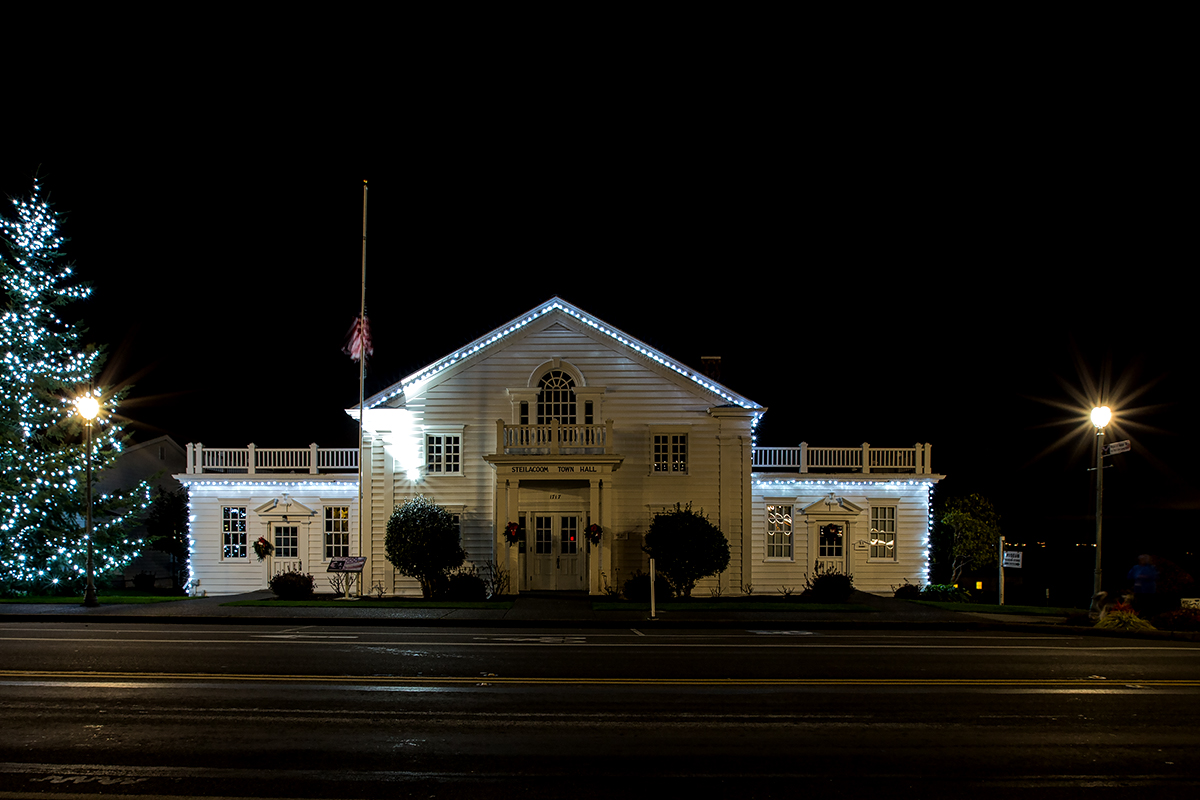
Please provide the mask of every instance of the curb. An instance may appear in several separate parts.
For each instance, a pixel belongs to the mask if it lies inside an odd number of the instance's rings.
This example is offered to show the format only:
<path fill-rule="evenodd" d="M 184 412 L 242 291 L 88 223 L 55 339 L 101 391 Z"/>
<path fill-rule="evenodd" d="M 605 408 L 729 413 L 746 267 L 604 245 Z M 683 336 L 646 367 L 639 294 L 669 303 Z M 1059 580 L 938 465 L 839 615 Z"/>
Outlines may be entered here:
<path fill-rule="evenodd" d="M 363 617 L 251 616 L 98 615 L 94 616 L 43 614 L 0 614 L 0 622 L 22 622 L 266 626 L 293 627 L 299 625 L 313 625 L 355 627 L 388 627 L 513 628 L 627 629 L 633 627 L 652 627 L 682 630 L 728 629 L 803 630 L 835 630 L 984 631 L 1033 632 L 1062 635 L 1145 639 L 1150 640 L 1200 642 L 1200 633 L 1173 631 L 1123 631 L 1054 624 L 976 620 L 894 620 L 708 619 L 670 619 L 665 617 L 617 620 L 601 619 L 488 619 L 429 617 L 413 618 Z"/>

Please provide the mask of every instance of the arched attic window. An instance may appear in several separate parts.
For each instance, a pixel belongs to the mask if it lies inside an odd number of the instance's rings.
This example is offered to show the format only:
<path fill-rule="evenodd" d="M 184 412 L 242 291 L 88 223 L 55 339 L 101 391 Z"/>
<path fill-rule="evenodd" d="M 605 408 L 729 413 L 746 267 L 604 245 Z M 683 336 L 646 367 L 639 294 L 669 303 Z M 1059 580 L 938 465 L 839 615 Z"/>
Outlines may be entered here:
<path fill-rule="evenodd" d="M 555 369 L 549 371 L 540 379 L 537 403 L 537 424 L 549 424 L 552 419 L 557 419 L 560 424 L 576 425 L 576 407 L 575 384 L 573 379 L 566 371 Z"/>

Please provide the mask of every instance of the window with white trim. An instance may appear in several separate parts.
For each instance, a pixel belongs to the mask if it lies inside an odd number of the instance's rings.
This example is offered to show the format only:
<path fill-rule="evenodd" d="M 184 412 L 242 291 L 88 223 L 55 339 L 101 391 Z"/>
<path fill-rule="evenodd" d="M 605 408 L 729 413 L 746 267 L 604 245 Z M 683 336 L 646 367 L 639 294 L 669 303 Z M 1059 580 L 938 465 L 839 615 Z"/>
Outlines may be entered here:
<path fill-rule="evenodd" d="M 688 474 L 688 433 L 661 432 L 652 434 L 652 472 L 662 474 Z"/>
<path fill-rule="evenodd" d="M 247 558 L 247 508 L 243 506 L 222 506 L 222 531 L 223 559 Z"/>
<path fill-rule="evenodd" d="M 563 370 L 554 369 L 546 373 L 539 382 L 539 392 L 537 400 L 537 424 L 542 425 L 549 424 L 554 418 L 561 424 L 576 425 L 576 407 L 575 382 L 571 375 Z"/>
<path fill-rule="evenodd" d="M 426 436 L 426 470 L 428 474 L 461 474 L 461 436 L 457 435 L 430 434 Z"/>
<path fill-rule="evenodd" d="M 326 559 L 349 556 L 349 530 L 349 506 L 324 506 L 324 554 Z"/>
<path fill-rule="evenodd" d="M 766 509 L 766 559 L 793 559 L 793 505 L 783 505 L 767 504 Z"/>
<path fill-rule="evenodd" d="M 871 506 L 871 517 L 870 558 L 895 559 L 896 519 L 896 506 Z"/>

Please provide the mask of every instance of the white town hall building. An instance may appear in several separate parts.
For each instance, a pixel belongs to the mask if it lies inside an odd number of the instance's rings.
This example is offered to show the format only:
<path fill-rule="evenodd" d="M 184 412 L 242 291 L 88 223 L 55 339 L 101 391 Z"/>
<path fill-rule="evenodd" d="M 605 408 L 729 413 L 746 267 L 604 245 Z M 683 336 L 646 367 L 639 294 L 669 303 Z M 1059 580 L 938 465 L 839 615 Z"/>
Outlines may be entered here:
<path fill-rule="evenodd" d="M 364 413 L 362 507 L 359 503 L 358 449 L 215 448 L 189 443 L 186 473 L 176 476 L 190 492 L 192 592 L 226 595 L 264 589 L 271 574 L 300 565 L 317 578 L 317 591 L 327 591 L 326 568 L 331 557 L 366 556 L 362 591 L 420 596 L 417 581 L 396 574 L 384 553 L 385 527 L 395 506 L 420 493 L 456 514 L 469 563 L 508 570 L 514 591 L 570 590 L 599 594 L 648 566 L 642 543 L 654 515 L 681 503 L 703 512 L 730 541 L 729 569 L 697 585 L 696 594 L 779 593 L 782 588 L 800 589 L 817 562 L 852 574 L 857 589 L 884 594 L 903 582 L 927 581 L 931 490 L 940 477 L 930 471 L 930 447 L 759 447 L 753 437 L 764 407 L 556 297 L 368 399 Z M 261 537 L 274 544 L 274 554 L 259 562 L 252 546 Z M 510 546 L 503 533 L 512 521 L 521 525 L 521 540 Z M 593 522 L 603 530 L 598 545 L 589 543 L 583 533 Z"/>

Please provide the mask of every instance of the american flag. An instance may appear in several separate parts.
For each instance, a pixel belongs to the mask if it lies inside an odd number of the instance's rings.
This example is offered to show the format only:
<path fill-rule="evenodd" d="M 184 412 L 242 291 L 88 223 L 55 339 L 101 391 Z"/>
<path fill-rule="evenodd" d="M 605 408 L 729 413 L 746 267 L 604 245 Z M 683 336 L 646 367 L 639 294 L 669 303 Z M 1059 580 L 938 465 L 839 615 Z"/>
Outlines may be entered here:
<path fill-rule="evenodd" d="M 371 338 L 369 320 L 364 314 L 356 317 L 347 336 L 346 343 L 342 351 L 356 361 L 365 357 L 370 358 L 373 354 L 373 344 Z"/>

